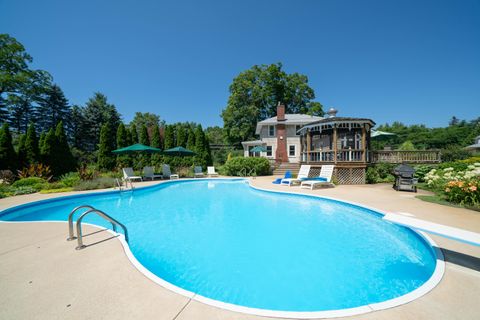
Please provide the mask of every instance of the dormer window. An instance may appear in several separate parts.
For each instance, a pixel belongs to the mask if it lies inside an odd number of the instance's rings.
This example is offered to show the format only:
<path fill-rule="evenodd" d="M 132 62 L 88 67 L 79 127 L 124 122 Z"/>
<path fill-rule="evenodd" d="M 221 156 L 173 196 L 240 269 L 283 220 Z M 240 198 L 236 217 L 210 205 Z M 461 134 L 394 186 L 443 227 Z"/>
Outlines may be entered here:
<path fill-rule="evenodd" d="M 296 125 L 295 128 L 295 133 L 296 135 L 300 135 L 298 132 L 301 128 L 303 126 L 299 125 Z"/>
<path fill-rule="evenodd" d="M 274 137 L 275 135 L 275 126 L 273 125 L 269 125 L 268 129 L 269 131 L 269 135 L 270 137 Z"/>

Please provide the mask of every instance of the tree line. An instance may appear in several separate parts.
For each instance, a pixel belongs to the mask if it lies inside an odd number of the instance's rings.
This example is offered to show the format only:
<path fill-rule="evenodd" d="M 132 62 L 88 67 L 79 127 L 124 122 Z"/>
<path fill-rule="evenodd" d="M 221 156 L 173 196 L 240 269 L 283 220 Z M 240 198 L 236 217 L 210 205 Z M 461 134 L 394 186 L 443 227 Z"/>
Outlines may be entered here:
<path fill-rule="evenodd" d="M 70 104 L 59 85 L 53 83 L 53 78 L 47 71 L 31 69 L 30 65 L 33 59 L 16 39 L 6 34 L 0 34 L 0 169 L 18 170 L 26 166 L 41 163 L 50 166 L 55 177 L 73 170 L 79 164 L 96 163 L 100 169 L 112 169 L 117 166 L 126 165 L 134 165 L 139 168 L 143 165 L 157 164 L 164 162 L 180 165 L 198 164 L 203 166 L 212 163 L 208 140 L 201 125 L 193 123 L 180 123 L 168 125 L 155 114 L 137 112 L 133 120 L 128 124 L 123 124 L 121 116 L 114 104 L 110 103 L 105 95 L 99 92 L 95 93 L 83 106 Z M 184 146 L 196 152 L 196 156 L 186 159 L 157 155 L 129 156 L 116 156 L 110 151 L 136 143 L 141 143 L 159 148 L 170 148 L 176 146 Z"/>

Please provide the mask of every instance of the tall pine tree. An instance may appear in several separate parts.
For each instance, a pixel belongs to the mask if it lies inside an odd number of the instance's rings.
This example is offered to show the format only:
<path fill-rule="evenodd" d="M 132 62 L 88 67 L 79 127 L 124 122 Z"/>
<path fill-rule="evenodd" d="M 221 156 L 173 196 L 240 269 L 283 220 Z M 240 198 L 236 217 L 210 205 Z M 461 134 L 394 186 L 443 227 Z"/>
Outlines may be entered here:
<path fill-rule="evenodd" d="M 150 142 L 148 133 L 148 129 L 146 125 L 142 125 L 140 135 L 140 143 L 148 146 L 149 144 L 150 146 Z"/>
<path fill-rule="evenodd" d="M 127 131 L 125 125 L 122 123 L 121 122 L 117 129 L 116 140 L 117 148 L 121 148 L 129 146 L 128 145 Z"/>
<path fill-rule="evenodd" d="M 100 135 L 100 139 L 98 151 L 98 165 L 100 169 L 110 170 L 114 168 L 116 160 L 112 152 L 115 148 L 115 138 L 109 123 L 105 123 L 101 128 Z"/>
<path fill-rule="evenodd" d="M 116 137 L 116 148 L 123 148 L 129 146 L 130 134 L 123 123 L 120 123 L 117 130 Z M 130 165 L 130 160 L 129 155 L 124 155 L 120 154 L 118 155 L 117 156 L 117 166 L 120 167 L 125 167 Z"/>
<path fill-rule="evenodd" d="M 61 122 L 68 125 L 70 120 L 71 108 L 63 92 L 59 86 L 54 83 L 47 91 L 43 98 L 40 102 L 38 108 L 38 113 L 41 115 L 38 120 L 38 124 L 42 131 L 50 130 L 48 129 L 52 128 L 56 128 L 57 124 Z"/>
<path fill-rule="evenodd" d="M 187 145 L 187 134 L 183 124 L 179 123 L 176 127 L 176 141 L 177 141 L 176 145 L 179 146 L 186 147 Z"/>
<path fill-rule="evenodd" d="M 26 152 L 25 144 L 26 140 L 26 136 L 25 134 L 21 134 L 18 138 L 18 143 L 17 160 L 17 164 L 18 168 L 24 168 L 26 165 L 27 167 Z"/>
<path fill-rule="evenodd" d="M 120 115 L 113 104 L 108 103 L 106 95 L 96 92 L 93 98 L 89 99 L 83 111 L 83 115 L 85 119 L 85 126 L 89 129 L 85 134 L 85 147 L 87 151 L 95 151 L 100 139 L 100 132 L 103 124 L 108 123 L 111 131 L 118 127 L 120 120 Z"/>
<path fill-rule="evenodd" d="M 50 167 L 51 170 L 54 175 L 56 174 L 54 166 L 55 167 L 57 160 L 55 152 L 56 152 L 56 145 L 57 141 L 56 140 L 54 128 L 50 128 L 46 134 L 42 132 L 43 138 L 40 151 L 41 155 L 42 163 Z"/>
<path fill-rule="evenodd" d="M 30 123 L 30 124 L 27 131 L 25 143 L 26 157 L 26 161 L 28 165 L 34 164 L 40 162 L 39 142 L 37 138 L 35 127 L 33 123 Z"/>
<path fill-rule="evenodd" d="M 171 125 L 165 125 L 164 138 L 164 149 L 166 150 L 175 147 L 174 133 L 173 126 Z"/>
<path fill-rule="evenodd" d="M 2 126 L 0 130 L 0 170 L 13 170 L 17 169 L 17 158 L 12 142 L 12 137 L 9 129 L 9 125 L 5 122 Z"/>
<path fill-rule="evenodd" d="M 138 132 L 137 133 L 137 128 L 135 124 L 132 124 L 130 128 L 130 139 L 132 144 L 135 144 L 139 143 Z"/>
<path fill-rule="evenodd" d="M 55 156 L 54 154 L 55 161 L 53 171 L 54 175 L 60 176 L 61 175 L 75 170 L 76 165 L 75 160 L 71 152 L 64 129 L 62 120 L 60 121 L 56 127 L 55 134 L 56 145 L 55 146 Z"/>
<path fill-rule="evenodd" d="M 190 127 L 189 126 L 188 131 L 187 146 L 186 149 L 194 151 L 195 149 L 195 134 L 194 130 Z"/>

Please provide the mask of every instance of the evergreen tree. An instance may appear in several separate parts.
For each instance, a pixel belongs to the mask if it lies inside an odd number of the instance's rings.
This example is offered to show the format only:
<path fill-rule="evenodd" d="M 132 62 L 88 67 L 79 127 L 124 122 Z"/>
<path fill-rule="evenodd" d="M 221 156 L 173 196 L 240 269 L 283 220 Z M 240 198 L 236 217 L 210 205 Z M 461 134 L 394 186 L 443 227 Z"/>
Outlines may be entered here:
<path fill-rule="evenodd" d="M 0 170 L 8 169 L 14 171 L 17 167 L 17 159 L 15 151 L 13 147 L 12 141 L 12 137 L 10 132 L 8 124 L 4 122 L 0 131 Z"/>
<path fill-rule="evenodd" d="M 137 133 L 137 128 L 135 124 L 132 124 L 130 130 L 131 143 L 134 144 L 135 144 L 139 143 L 138 132 Z"/>
<path fill-rule="evenodd" d="M 208 163 L 208 156 L 207 143 L 204 132 L 201 125 L 198 125 L 195 130 L 195 150 L 196 154 L 195 159 L 195 163 L 201 165 L 205 167 Z"/>
<path fill-rule="evenodd" d="M 130 134 L 123 123 L 120 123 L 117 130 L 116 139 L 116 146 L 117 148 L 121 148 L 129 146 Z M 128 155 L 124 155 L 120 154 L 118 155 L 117 156 L 117 166 L 119 167 L 123 167 L 130 166 L 130 159 Z"/>
<path fill-rule="evenodd" d="M 176 136 L 177 146 L 187 147 L 187 134 L 185 129 L 183 125 L 181 124 L 177 124 L 176 129 Z"/>
<path fill-rule="evenodd" d="M 115 164 L 115 158 L 112 152 L 115 148 L 115 139 L 113 134 L 109 123 L 105 123 L 101 128 L 100 135 L 100 139 L 98 151 L 98 164 L 99 168 L 104 169 L 110 170 L 114 168 Z"/>
<path fill-rule="evenodd" d="M 205 139 L 206 151 L 205 149 L 206 154 L 205 155 L 206 165 L 209 166 L 213 165 L 213 160 L 211 151 L 210 146 L 210 142 L 208 136 L 205 135 Z"/>
<path fill-rule="evenodd" d="M 55 175 L 55 168 L 56 161 L 55 156 L 56 146 L 57 140 L 56 142 L 55 132 L 53 128 L 50 128 L 48 132 L 46 134 L 42 133 L 43 137 L 43 142 L 41 146 L 41 153 L 42 163 L 49 166 L 53 174 Z"/>
<path fill-rule="evenodd" d="M 9 122 L 12 129 L 17 132 L 22 133 L 26 132 L 29 122 L 33 120 L 35 114 L 32 99 L 28 94 L 23 94 L 21 95 L 10 95 L 7 100 L 7 102 L 9 113 Z"/>
<path fill-rule="evenodd" d="M 25 134 L 21 134 L 19 137 L 18 143 L 17 160 L 18 168 L 22 168 L 26 166 L 27 165 L 26 156 L 26 147 L 25 149 L 26 136 Z"/>
<path fill-rule="evenodd" d="M 159 125 L 155 124 L 152 129 L 152 136 L 150 146 L 157 148 L 161 148 L 161 141 L 160 130 Z M 157 154 L 152 154 L 151 159 L 152 164 L 156 166 L 160 165 L 162 161 L 162 155 L 155 153 Z"/>
<path fill-rule="evenodd" d="M 44 163 L 44 159 L 43 148 L 45 142 L 46 134 L 47 133 L 43 132 L 40 134 L 38 146 L 39 150 L 39 159 L 41 163 Z"/>
<path fill-rule="evenodd" d="M 55 138 L 56 142 L 54 150 L 54 166 L 52 169 L 54 175 L 58 176 L 75 170 L 75 160 L 71 152 L 64 129 L 62 120 L 60 121 L 56 127 L 55 134 Z"/>
<path fill-rule="evenodd" d="M 63 92 L 59 86 L 54 83 L 47 91 L 42 99 L 39 104 L 38 109 L 38 113 L 41 115 L 38 120 L 38 124 L 41 130 L 48 130 L 51 128 L 55 128 L 59 122 L 62 122 L 69 125 L 70 116 L 71 112 L 71 108 Z"/>
<path fill-rule="evenodd" d="M 114 105 L 107 102 L 107 97 L 100 93 L 95 93 L 93 98 L 90 98 L 85 107 L 83 113 L 85 120 L 85 125 L 88 130 L 85 134 L 86 137 L 85 146 L 86 151 L 94 151 L 97 147 L 100 137 L 100 132 L 103 124 L 108 123 L 112 132 L 113 128 L 117 128 L 120 122 L 120 115 Z"/>
<path fill-rule="evenodd" d="M 166 150 L 175 147 L 174 134 L 173 128 L 172 125 L 166 125 L 165 127 L 164 136 L 165 134 L 164 141 L 164 149 Z"/>
<path fill-rule="evenodd" d="M 117 148 L 121 148 L 126 147 L 128 146 L 127 131 L 125 125 L 122 123 L 118 126 L 116 138 Z"/>
<path fill-rule="evenodd" d="M 189 126 L 188 130 L 187 147 L 185 147 L 189 150 L 194 151 L 195 149 L 195 134 L 194 130 L 190 127 Z"/>
<path fill-rule="evenodd" d="M 71 143 L 72 147 L 81 150 L 86 150 L 86 139 L 88 130 L 86 125 L 86 121 L 83 113 L 84 109 L 80 106 L 74 105 L 71 110 L 70 118 L 70 122 L 67 128 L 67 134 Z"/>
<path fill-rule="evenodd" d="M 148 133 L 148 129 L 146 125 L 142 125 L 140 135 L 140 143 L 148 146 L 150 143 Z"/>
<path fill-rule="evenodd" d="M 154 125 L 152 129 L 152 137 L 150 146 L 157 148 L 161 148 L 161 143 L 160 130 L 158 125 Z"/>
<path fill-rule="evenodd" d="M 39 142 L 37 138 L 35 127 L 33 123 L 30 123 L 30 124 L 27 131 L 25 143 L 26 155 L 26 160 L 27 164 L 33 164 L 39 162 L 40 158 L 39 146 Z"/>

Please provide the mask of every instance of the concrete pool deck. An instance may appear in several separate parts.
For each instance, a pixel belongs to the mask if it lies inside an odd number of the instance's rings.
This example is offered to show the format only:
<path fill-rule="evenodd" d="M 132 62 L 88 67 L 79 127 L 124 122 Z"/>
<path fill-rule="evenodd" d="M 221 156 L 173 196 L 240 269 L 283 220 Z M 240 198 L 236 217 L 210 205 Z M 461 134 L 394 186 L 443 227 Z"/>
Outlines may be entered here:
<path fill-rule="evenodd" d="M 74 250 L 76 243 L 65 241 L 67 234 L 67 223 L 40 223 L 0 223 L 0 319 L 246 319 L 264 319 L 268 318 L 238 313 L 213 307 L 174 293 L 149 280 L 130 263 L 119 241 L 110 234 L 86 225 L 84 243 L 93 245 L 81 251 Z M 444 276 L 438 286 L 425 295 L 410 303 L 389 309 L 345 318 L 350 319 L 477 319 L 480 312 L 480 248 L 432 235 L 431 236 L 443 250 L 446 260 L 446 268 Z M 272 177 L 260 177 L 252 180 L 253 185 L 260 188 L 319 195 L 357 203 L 389 212 L 412 215 L 416 218 L 480 233 L 480 212 L 428 203 L 415 198 L 413 193 L 397 192 L 387 185 L 341 186 L 330 189 L 309 190 L 271 184 Z M 28 202 L 76 193 L 47 194 L 36 194 L 0 199 L 0 209 Z M 158 182 L 146 182 L 135 185 L 150 185 Z"/>

